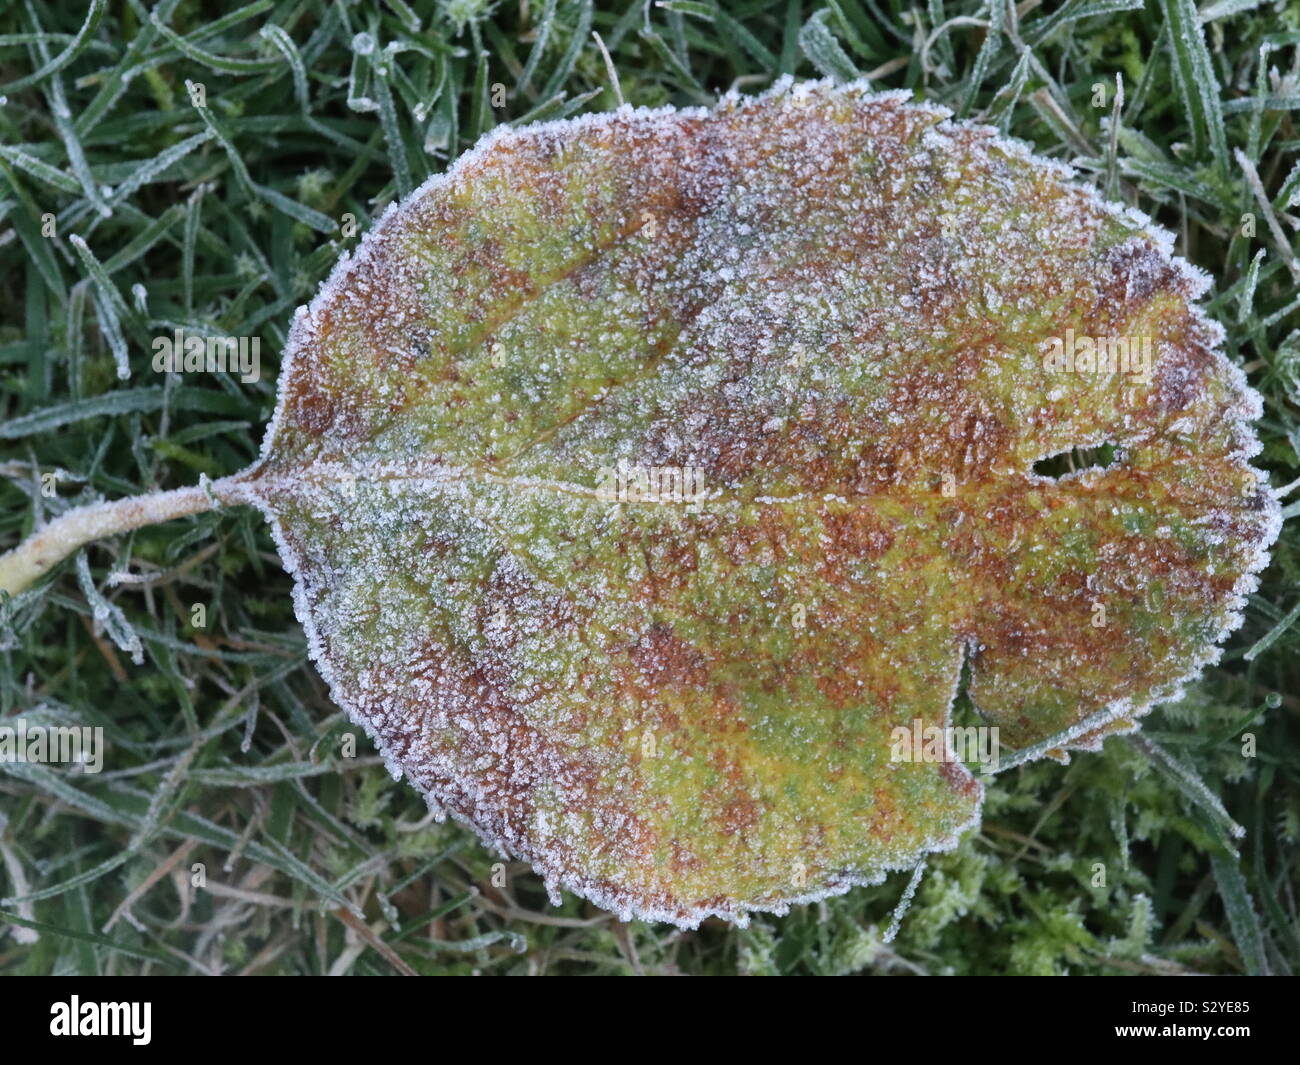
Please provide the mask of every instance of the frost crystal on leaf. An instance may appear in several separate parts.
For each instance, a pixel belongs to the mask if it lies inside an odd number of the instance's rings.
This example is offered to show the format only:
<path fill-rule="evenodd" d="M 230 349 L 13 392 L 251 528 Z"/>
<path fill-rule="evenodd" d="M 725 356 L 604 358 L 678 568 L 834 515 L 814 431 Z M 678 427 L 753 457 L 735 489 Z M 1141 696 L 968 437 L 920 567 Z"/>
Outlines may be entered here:
<path fill-rule="evenodd" d="M 879 879 L 954 841 L 978 819 L 982 785 L 962 763 L 891 758 L 894 730 L 945 726 L 964 663 L 974 704 L 1010 747 L 1094 747 L 1193 676 L 1231 628 L 1280 525 L 1277 499 L 1250 464 L 1260 400 L 1216 349 L 1222 332 L 1192 305 L 1209 279 L 1170 255 L 1169 239 L 1148 220 L 1072 185 L 1066 168 L 901 94 L 787 81 L 760 99 L 725 98 L 715 110 L 630 110 L 496 133 L 388 214 L 295 320 L 276 415 L 259 460 L 230 496 L 257 504 L 271 521 L 316 661 L 338 701 L 377 743 L 391 768 L 498 848 L 529 860 L 554 890 L 570 889 L 620 914 L 693 925 L 709 914 L 735 920 Z M 1041 458 L 1108 443 L 1117 459 L 1053 479 L 1032 472 Z"/>

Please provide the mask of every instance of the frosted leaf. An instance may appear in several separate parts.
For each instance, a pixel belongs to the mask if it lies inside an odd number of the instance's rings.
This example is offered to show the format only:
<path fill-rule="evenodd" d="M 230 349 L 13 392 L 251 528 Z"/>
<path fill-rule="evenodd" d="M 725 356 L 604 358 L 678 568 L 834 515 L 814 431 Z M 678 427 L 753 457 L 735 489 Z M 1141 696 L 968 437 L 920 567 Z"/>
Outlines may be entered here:
<path fill-rule="evenodd" d="M 498 848 L 530 861 L 553 890 L 571 889 L 620 914 L 692 924 L 840 892 L 949 846 L 978 819 L 982 785 L 960 761 L 899 760 L 894 730 L 945 726 L 965 662 L 972 701 L 1009 746 L 1092 747 L 1194 675 L 1232 626 L 1279 527 L 1278 501 L 1250 464 L 1259 399 L 1216 349 L 1222 333 L 1192 305 L 1209 280 L 1177 259 L 1153 223 L 1070 184 L 1068 170 L 941 110 L 852 86 L 785 84 L 758 100 L 725 99 L 715 110 L 629 110 L 495 133 L 388 214 L 296 319 L 262 458 L 229 495 L 258 505 L 271 521 L 315 659 L 335 698 L 370 733 L 391 768 Z M 1040 458 L 1108 443 L 1118 461 L 1054 479 L 1032 472 Z M 1083 341 L 1102 342 L 1118 373 L 1082 368 Z"/>

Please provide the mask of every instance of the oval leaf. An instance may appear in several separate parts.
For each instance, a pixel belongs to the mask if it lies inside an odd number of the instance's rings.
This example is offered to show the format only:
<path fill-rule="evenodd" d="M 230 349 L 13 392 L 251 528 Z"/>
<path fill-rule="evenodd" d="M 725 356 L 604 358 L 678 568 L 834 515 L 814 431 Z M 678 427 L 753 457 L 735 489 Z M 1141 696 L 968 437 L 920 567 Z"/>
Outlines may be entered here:
<path fill-rule="evenodd" d="M 1231 627 L 1279 526 L 1277 499 L 1249 464 L 1260 400 L 1216 349 L 1222 332 L 1191 305 L 1209 279 L 1171 256 L 1168 235 L 1070 182 L 1067 169 L 905 96 L 818 82 L 704 110 L 633 110 L 496 133 L 389 213 L 297 318 L 263 457 L 235 492 L 270 518 L 321 673 L 397 772 L 497 847 L 528 859 L 548 880 L 622 914 L 691 924 L 839 892 L 949 846 L 978 819 L 982 787 L 943 738 L 936 749 L 911 742 L 946 726 L 964 667 L 973 704 L 1014 748 L 1094 747 L 1196 673 Z M 1035 463 L 1081 447 L 1114 460 L 1055 477 Z"/>

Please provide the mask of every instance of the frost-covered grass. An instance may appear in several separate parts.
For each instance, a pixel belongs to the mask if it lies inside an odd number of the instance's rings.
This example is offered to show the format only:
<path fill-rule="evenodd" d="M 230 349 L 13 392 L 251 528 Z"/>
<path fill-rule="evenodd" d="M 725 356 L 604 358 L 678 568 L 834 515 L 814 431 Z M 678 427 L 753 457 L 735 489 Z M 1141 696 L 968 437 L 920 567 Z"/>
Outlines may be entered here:
<path fill-rule="evenodd" d="M 258 0 L 245 6 L 138 2 L 91 5 L 89 12 L 15 4 L 0 21 L 0 238 L 0 544 L 77 503 L 187 485 L 247 466 L 274 403 L 275 365 L 293 308 L 307 299 L 351 238 L 339 230 L 351 214 L 360 227 L 499 123 L 606 109 L 618 102 L 595 32 L 599 32 L 628 103 L 707 103 L 729 87 L 758 92 L 780 74 L 868 78 L 1002 127 L 1155 217 L 1179 236 L 1177 250 L 1217 278 L 1209 309 L 1228 329 L 1227 351 L 1265 397 L 1262 464 L 1278 489 L 1300 478 L 1300 336 L 1296 335 L 1300 8 L 1248 0 L 1068 0 L 1065 4 L 868 0 L 593 5 L 588 1 L 309 4 Z M 491 856 L 460 826 L 431 823 L 415 790 L 391 780 L 365 743 L 345 758 L 346 723 L 314 673 L 267 530 L 251 509 L 202 514 L 91 547 L 18 611 L 0 606 L 0 716 L 103 726 L 113 746 L 104 774 L 78 778 L 50 768 L 0 764 L 0 894 L 24 932 L 0 936 L 0 973 L 263 972 L 1095 973 L 1292 971 L 1300 966 L 1300 608 L 1300 546 L 1289 524 L 1223 660 L 1179 703 L 1156 710 L 1139 737 L 1110 739 L 1101 753 L 1016 768 L 990 786 L 983 826 L 954 853 L 934 857 L 894 943 L 880 943 L 907 876 L 741 929 L 711 922 L 695 932 L 618 921 L 570 897 L 559 910 L 522 865 L 496 887 Z M 149 341 L 175 329 L 263 339 L 262 379 L 183 374 L 160 387 Z M 57 497 L 42 496 L 40 474 L 57 471 Z M 1288 517 L 1300 512 L 1300 488 L 1283 497 Z M 1254 734 L 1258 757 L 1242 758 L 1242 734 Z M 195 863 L 205 866 L 207 890 L 190 887 Z"/>

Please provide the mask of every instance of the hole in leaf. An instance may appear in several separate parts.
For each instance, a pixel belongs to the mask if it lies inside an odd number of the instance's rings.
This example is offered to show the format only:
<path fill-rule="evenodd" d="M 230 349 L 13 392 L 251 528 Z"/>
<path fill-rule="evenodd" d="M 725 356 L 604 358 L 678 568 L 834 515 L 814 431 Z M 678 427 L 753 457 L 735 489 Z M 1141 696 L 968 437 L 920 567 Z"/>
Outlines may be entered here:
<path fill-rule="evenodd" d="M 1108 442 L 1092 447 L 1075 447 L 1041 459 L 1034 463 L 1032 470 L 1036 475 L 1057 479 L 1065 475 L 1092 467 L 1107 469 L 1122 458 L 1122 450 L 1118 445 Z"/>
<path fill-rule="evenodd" d="M 950 723 L 955 727 L 976 727 L 989 725 L 989 721 L 972 700 L 969 691 L 973 678 L 973 664 L 979 653 L 980 646 L 977 640 L 967 639 L 963 644 L 961 665 L 950 709 Z"/>
<path fill-rule="evenodd" d="M 973 718 L 975 711 L 968 693 L 971 680 L 971 672 L 972 660 L 977 652 L 977 643 L 969 639 L 963 642 L 961 664 L 952 703 L 952 715 L 955 724 L 959 718 Z"/>

